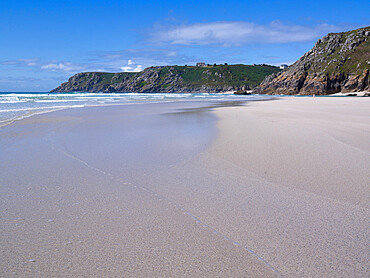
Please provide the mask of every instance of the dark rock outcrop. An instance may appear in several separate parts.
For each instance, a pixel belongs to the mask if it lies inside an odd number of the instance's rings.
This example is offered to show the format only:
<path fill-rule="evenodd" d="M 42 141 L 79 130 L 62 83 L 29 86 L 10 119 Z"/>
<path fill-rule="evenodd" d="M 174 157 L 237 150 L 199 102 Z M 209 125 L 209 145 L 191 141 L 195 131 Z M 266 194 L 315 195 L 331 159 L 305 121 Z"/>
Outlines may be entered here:
<path fill-rule="evenodd" d="M 243 90 L 237 90 L 239 91 L 235 91 L 234 94 L 237 95 L 251 95 L 252 94 L 251 91 Z"/>
<path fill-rule="evenodd" d="M 311 50 L 305 54 L 296 62 L 280 73 L 274 74 L 266 77 L 262 83 L 254 89 L 254 93 L 279 94 L 293 94 L 307 95 L 311 94 L 324 95 L 341 92 L 349 92 L 370 91 L 369 70 L 370 72 L 370 27 L 361 28 L 361 29 L 340 33 L 331 33 L 319 40 Z"/>

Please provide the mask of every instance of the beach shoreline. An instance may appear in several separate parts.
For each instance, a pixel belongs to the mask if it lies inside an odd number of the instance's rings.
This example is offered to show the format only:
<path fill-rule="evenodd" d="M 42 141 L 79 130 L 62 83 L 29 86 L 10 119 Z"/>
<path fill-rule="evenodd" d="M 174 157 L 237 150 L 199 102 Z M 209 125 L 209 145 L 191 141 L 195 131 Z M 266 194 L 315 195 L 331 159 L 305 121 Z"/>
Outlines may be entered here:
<path fill-rule="evenodd" d="M 1 162 L 0 186 L 1 190 L 1 275 L 9 277 L 41 276 L 45 277 L 66 276 L 112 277 L 117 275 L 128 277 L 146 276 L 155 277 L 298 277 L 365 277 L 369 276 L 367 254 L 369 196 L 370 134 L 369 98 L 339 98 L 283 97 L 267 101 L 252 101 L 237 105 L 214 102 L 181 102 L 127 106 L 108 106 L 68 109 L 27 118 L 0 128 Z"/>

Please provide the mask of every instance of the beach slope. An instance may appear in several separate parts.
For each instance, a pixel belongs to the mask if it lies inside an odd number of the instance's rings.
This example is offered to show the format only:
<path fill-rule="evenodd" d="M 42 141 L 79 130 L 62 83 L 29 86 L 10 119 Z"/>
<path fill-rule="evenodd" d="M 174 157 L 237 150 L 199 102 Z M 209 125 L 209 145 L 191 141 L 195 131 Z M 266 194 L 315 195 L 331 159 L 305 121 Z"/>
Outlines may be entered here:
<path fill-rule="evenodd" d="M 0 203 L 1 221 L 0 246 L 0 276 L 7 277 L 212 277 L 369 277 L 368 242 L 369 237 L 370 125 L 370 98 L 313 98 L 305 97 L 253 102 L 225 107 L 223 103 L 189 102 L 146 104 L 69 109 L 36 116 L 0 128 Z"/>

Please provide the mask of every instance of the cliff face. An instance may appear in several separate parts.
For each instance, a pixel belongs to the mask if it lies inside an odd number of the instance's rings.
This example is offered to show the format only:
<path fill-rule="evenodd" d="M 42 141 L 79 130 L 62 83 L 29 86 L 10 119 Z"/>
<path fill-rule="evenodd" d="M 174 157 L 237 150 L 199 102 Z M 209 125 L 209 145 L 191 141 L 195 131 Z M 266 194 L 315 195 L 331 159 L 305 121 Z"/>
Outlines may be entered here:
<path fill-rule="evenodd" d="M 331 33 L 319 40 L 311 50 L 305 54 L 296 62 L 281 73 L 271 75 L 265 78 L 259 86 L 254 89 L 254 93 L 277 94 L 298 94 L 303 95 L 314 94 L 323 95 L 341 92 L 347 92 L 370 91 L 369 70 L 370 72 L 370 27 L 361 28 L 361 29 L 340 33 Z"/>
<path fill-rule="evenodd" d="M 76 91 L 85 92 L 124 92 L 147 93 L 186 93 L 190 92 L 195 93 L 215 93 L 233 90 L 246 90 L 256 86 L 269 74 L 281 71 L 276 67 L 265 65 L 248 66 L 246 65 L 217 65 L 219 66 L 199 67 L 176 66 L 154 67 L 147 68 L 141 72 L 137 73 L 127 73 L 129 72 L 113 73 L 93 72 L 79 73 L 71 77 L 68 81 L 51 92 L 72 92 Z"/>
<path fill-rule="evenodd" d="M 147 68 L 143 71 L 138 73 L 128 73 L 124 72 L 118 73 L 109 73 L 95 72 L 79 73 L 73 76 L 65 83 L 64 83 L 51 92 L 71 92 L 75 91 L 92 92 L 125 92 L 148 93 L 185 93 L 189 92 L 196 93 L 215 93 L 233 90 L 246 90 L 254 87 L 260 83 L 267 75 L 281 71 L 277 67 L 265 65 L 257 65 L 253 66 L 243 65 L 216 65 L 218 66 L 200 67 L 176 66 L 153 67 Z"/>

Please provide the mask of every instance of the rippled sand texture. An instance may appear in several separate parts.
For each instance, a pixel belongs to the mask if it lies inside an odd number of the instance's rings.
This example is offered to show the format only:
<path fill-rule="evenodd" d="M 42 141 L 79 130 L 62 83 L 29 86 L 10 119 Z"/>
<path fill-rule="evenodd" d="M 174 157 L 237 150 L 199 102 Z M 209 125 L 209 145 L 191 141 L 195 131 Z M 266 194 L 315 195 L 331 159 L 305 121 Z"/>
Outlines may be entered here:
<path fill-rule="evenodd" d="M 133 107 L 99 107 L 60 111 L 26 119 L 0 129 L 0 209 L 1 214 L 0 251 L 0 276 L 13 277 L 282 277 L 368 277 L 369 200 L 370 132 L 369 99 L 339 98 L 301 98 L 250 103 L 246 106 L 216 108 L 214 114 L 201 107 L 214 105 L 203 103 L 146 104 Z"/>

